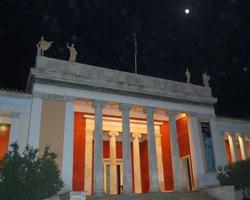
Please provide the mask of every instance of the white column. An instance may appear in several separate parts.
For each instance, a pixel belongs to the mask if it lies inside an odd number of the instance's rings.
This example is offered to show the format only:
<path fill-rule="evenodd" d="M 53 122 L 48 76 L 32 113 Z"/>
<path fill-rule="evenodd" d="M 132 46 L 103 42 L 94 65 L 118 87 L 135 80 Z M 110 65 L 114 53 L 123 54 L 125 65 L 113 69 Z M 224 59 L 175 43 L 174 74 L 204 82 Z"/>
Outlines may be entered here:
<path fill-rule="evenodd" d="M 179 148 L 177 131 L 176 124 L 176 112 L 172 111 L 167 113 L 169 118 L 169 124 L 171 140 L 171 144 L 172 162 L 173 173 L 174 183 L 174 189 L 175 191 L 182 190 L 183 188 L 181 174 L 181 166 L 179 152 Z"/>
<path fill-rule="evenodd" d="M 149 167 L 150 185 L 150 192 L 157 192 L 159 191 L 158 176 L 157 162 L 156 149 L 155 137 L 154 124 L 153 113 L 154 115 L 154 108 L 150 107 L 146 107 L 145 109 L 147 121 L 147 125 L 148 141 L 148 149 L 149 163 Z"/>
<path fill-rule="evenodd" d="M 20 113 L 11 113 L 11 120 L 10 135 L 9 144 L 8 149 L 10 150 L 12 149 L 10 145 L 16 142 L 18 143 L 17 139 L 17 135 L 19 130 L 18 129 L 19 119 Z"/>
<path fill-rule="evenodd" d="M 93 131 L 91 130 L 86 130 L 86 134 L 85 151 L 85 172 L 84 177 L 85 175 L 85 180 L 84 189 L 87 194 L 91 194 L 92 190 L 92 162 L 93 158 L 92 154 L 93 146 Z"/>
<path fill-rule="evenodd" d="M 123 192 L 126 193 L 132 193 L 132 172 L 131 153 L 131 138 L 130 127 L 129 112 L 130 108 L 128 104 L 122 104 L 120 110 L 121 108 L 122 114 L 122 146 L 123 166 L 123 175 L 124 173 L 123 180 Z"/>
<path fill-rule="evenodd" d="M 227 165 L 228 163 L 228 159 L 226 147 L 225 138 L 225 133 L 224 131 L 220 131 L 219 133 L 219 137 L 218 138 L 220 146 L 220 151 L 218 152 L 221 152 L 221 165 L 222 167 Z"/>
<path fill-rule="evenodd" d="M 31 146 L 35 148 L 39 148 L 40 132 L 41 115 L 42 103 L 42 98 L 37 97 L 33 97 L 32 102 L 31 108 L 30 121 L 29 127 L 28 144 Z"/>
<path fill-rule="evenodd" d="M 67 189 L 72 190 L 73 167 L 73 157 L 74 129 L 74 105 L 73 98 L 69 97 L 66 98 L 65 107 L 65 112 L 64 131 L 63 150 L 62 169 L 62 178 L 64 182 L 66 190 Z"/>
<path fill-rule="evenodd" d="M 102 101 L 95 100 L 94 104 L 95 110 L 95 115 L 94 142 L 94 192 L 96 195 L 100 195 L 103 194 L 104 190 L 103 170 L 103 115 L 102 117 L 103 113 L 104 102 Z"/>
<path fill-rule="evenodd" d="M 117 194 L 117 172 L 116 155 L 116 136 L 120 135 L 119 134 L 118 132 L 109 132 L 110 140 L 110 184 L 110 194 Z"/>
<path fill-rule="evenodd" d="M 232 159 L 232 162 L 236 162 L 238 160 L 237 156 L 238 158 L 237 153 L 236 146 L 234 140 L 233 141 L 233 136 L 228 132 L 226 133 L 228 137 L 230 150 Z"/>
<path fill-rule="evenodd" d="M 248 153 L 248 149 L 250 149 L 250 140 L 249 136 L 245 135 L 244 140 L 244 145 L 245 151 L 246 159 L 250 157 L 250 155 Z"/>
<path fill-rule="evenodd" d="M 141 175 L 141 171 L 140 156 L 139 139 L 141 136 L 141 134 L 134 133 L 132 134 L 133 140 L 133 156 L 134 170 L 133 171 L 134 175 L 134 192 L 137 193 L 142 193 Z"/>
<path fill-rule="evenodd" d="M 158 177 L 159 179 L 159 188 L 161 192 L 164 191 L 165 191 L 165 187 L 164 176 L 163 167 L 162 154 L 162 150 L 161 135 L 159 130 L 156 130 L 155 135 L 156 146 L 157 158 Z"/>
<path fill-rule="evenodd" d="M 219 166 L 225 166 L 227 163 L 226 157 L 227 159 L 226 150 L 224 137 L 225 136 L 220 134 L 217 128 L 216 119 L 215 121 L 215 116 L 210 116 L 209 125 L 210 125 L 210 129 L 211 133 L 214 157 L 215 157 L 216 169 L 217 170 Z M 223 137 L 223 138 L 221 137 L 222 135 Z M 221 141 L 222 140 L 224 141 Z"/>
<path fill-rule="evenodd" d="M 195 189 L 196 189 L 203 185 L 204 178 L 205 172 L 205 168 L 202 155 L 202 148 L 201 144 L 202 140 L 201 139 L 199 126 L 197 117 L 190 114 L 189 113 L 188 120 L 188 127 L 190 143 L 191 153 L 192 166 L 194 178 L 194 185 Z"/>
<path fill-rule="evenodd" d="M 246 160 L 246 155 L 244 143 L 242 136 L 239 132 L 237 135 L 239 143 L 241 153 L 242 159 L 242 160 Z"/>
<path fill-rule="evenodd" d="M 233 147 L 235 155 L 235 161 L 239 161 L 238 151 L 237 146 L 238 141 L 238 137 L 235 133 L 232 135 Z"/>

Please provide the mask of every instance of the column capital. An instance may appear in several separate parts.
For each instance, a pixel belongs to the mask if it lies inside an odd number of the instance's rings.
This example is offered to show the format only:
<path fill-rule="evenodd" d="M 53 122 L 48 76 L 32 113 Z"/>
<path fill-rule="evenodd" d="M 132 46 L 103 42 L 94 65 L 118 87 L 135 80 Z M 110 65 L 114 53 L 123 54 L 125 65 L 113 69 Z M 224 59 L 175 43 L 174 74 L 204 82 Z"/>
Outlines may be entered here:
<path fill-rule="evenodd" d="M 93 108 L 95 108 L 99 107 L 104 108 L 105 104 L 105 101 L 98 100 L 94 100 L 93 103 Z"/>
<path fill-rule="evenodd" d="M 39 92 L 33 92 L 32 97 L 34 98 L 38 98 L 42 99 L 43 97 L 43 93 Z"/>
<path fill-rule="evenodd" d="M 176 117 L 176 116 L 179 112 L 175 110 L 168 110 L 165 112 L 166 116 L 171 116 L 174 117 L 172 116 Z"/>
<path fill-rule="evenodd" d="M 133 133 L 132 136 L 134 139 L 138 139 L 141 138 L 142 135 L 139 133 Z"/>
<path fill-rule="evenodd" d="M 64 96 L 64 101 L 68 103 L 73 103 L 75 98 L 71 96 Z"/>
<path fill-rule="evenodd" d="M 146 108 L 145 106 L 143 110 L 145 114 L 154 114 L 155 110 L 155 108 L 153 107 L 146 106 Z"/>
<path fill-rule="evenodd" d="M 130 104 L 123 103 L 119 105 L 119 110 L 122 111 L 130 111 L 132 109 L 132 105 Z"/>
<path fill-rule="evenodd" d="M 239 133 L 241 132 L 236 132 L 235 135 L 241 137 L 245 134 Z"/>
<path fill-rule="evenodd" d="M 17 112 L 11 112 L 11 117 L 15 118 L 19 118 L 19 117 L 21 113 Z"/>
<path fill-rule="evenodd" d="M 250 135 L 245 134 L 244 138 L 246 142 L 247 141 L 250 141 Z"/>
<path fill-rule="evenodd" d="M 109 136 L 114 137 L 119 136 L 119 132 L 114 131 L 110 131 L 109 134 Z"/>

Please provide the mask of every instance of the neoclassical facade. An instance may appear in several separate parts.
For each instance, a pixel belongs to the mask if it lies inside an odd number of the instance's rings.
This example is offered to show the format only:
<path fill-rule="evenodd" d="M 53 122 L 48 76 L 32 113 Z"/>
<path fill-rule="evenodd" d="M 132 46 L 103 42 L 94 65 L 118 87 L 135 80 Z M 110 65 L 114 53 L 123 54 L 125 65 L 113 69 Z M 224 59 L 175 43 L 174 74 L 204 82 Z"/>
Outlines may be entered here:
<path fill-rule="evenodd" d="M 17 141 L 22 152 L 27 144 L 28 144 L 42 151 L 46 145 L 50 145 L 52 150 L 58 155 L 57 162 L 66 188 L 75 191 L 84 191 L 88 194 L 108 194 L 162 192 L 187 190 L 186 191 L 217 185 L 216 170 L 221 166 L 250 157 L 250 121 L 217 117 L 214 111 L 214 105 L 218 99 L 212 97 L 211 89 L 207 87 L 118 71 L 99 67 L 65 61 L 46 57 L 38 56 L 35 67 L 31 69 L 26 92 L 24 93 L 0 90 L 0 158 L 2 160 L 11 143 Z"/>

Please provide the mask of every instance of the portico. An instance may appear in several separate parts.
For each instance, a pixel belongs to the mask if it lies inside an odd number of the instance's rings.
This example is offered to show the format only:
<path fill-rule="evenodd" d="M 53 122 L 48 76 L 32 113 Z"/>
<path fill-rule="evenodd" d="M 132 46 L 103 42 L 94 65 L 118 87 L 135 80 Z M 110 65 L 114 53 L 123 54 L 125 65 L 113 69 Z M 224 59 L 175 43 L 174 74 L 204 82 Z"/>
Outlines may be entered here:
<path fill-rule="evenodd" d="M 208 138 L 209 144 L 211 144 L 211 132 L 215 132 L 214 126 L 210 126 L 210 119 L 215 116 L 212 106 L 216 100 L 212 97 L 210 88 L 206 87 L 155 78 L 75 63 L 71 64 L 67 62 L 44 57 L 37 57 L 36 67 L 31 70 L 32 89 L 34 97 L 31 110 L 34 123 L 30 123 L 29 144 L 36 146 L 51 138 L 46 128 L 49 124 L 50 128 L 59 138 L 63 138 L 62 144 L 58 144 L 56 138 L 51 142 L 51 146 L 57 147 L 56 152 L 61 160 L 58 161 L 66 187 L 76 191 L 84 191 L 88 193 L 97 195 L 106 193 L 115 195 L 121 193 L 137 193 L 193 190 L 211 184 L 217 184 L 213 173 L 206 173 L 208 159 L 212 162 L 210 171 L 215 169 L 214 158 L 217 164 L 218 158 L 213 156 L 212 150 L 208 148 L 210 158 L 205 157 L 202 148 L 203 137 L 200 128 L 202 119 L 206 129 L 204 133 Z M 52 124 L 47 120 L 48 116 L 57 119 L 56 112 L 60 111 L 63 117 L 56 124 Z M 58 124 L 62 123 L 63 118 L 63 135 L 59 130 Z M 34 127 L 41 127 L 40 131 Z"/>

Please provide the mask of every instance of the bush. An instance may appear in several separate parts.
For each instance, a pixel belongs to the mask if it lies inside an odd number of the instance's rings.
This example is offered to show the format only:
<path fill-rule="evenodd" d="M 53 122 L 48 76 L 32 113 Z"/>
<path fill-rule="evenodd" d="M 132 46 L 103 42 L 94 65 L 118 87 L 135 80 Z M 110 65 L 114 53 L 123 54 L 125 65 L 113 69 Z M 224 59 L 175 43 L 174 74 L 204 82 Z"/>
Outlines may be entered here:
<path fill-rule="evenodd" d="M 222 186 L 223 185 L 234 185 L 236 189 L 242 189 L 244 199 L 247 199 L 245 193 L 245 188 L 250 187 L 250 159 L 246 160 L 244 160 L 236 162 L 225 167 L 224 168 L 220 167 L 217 176 L 218 179 Z"/>
<path fill-rule="evenodd" d="M 63 183 L 60 177 L 60 172 L 55 162 L 56 154 L 49 152 L 49 146 L 46 147 L 44 153 L 41 157 L 38 157 L 38 149 L 34 149 L 28 145 L 21 156 L 18 151 L 18 146 L 16 143 L 11 145 L 13 151 L 9 151 L 6 155 L 1 168 L 0 169 L 0 199 L 9 200 L 42 200 L 50 197 L 57 193 L 63 186 Z"/>

